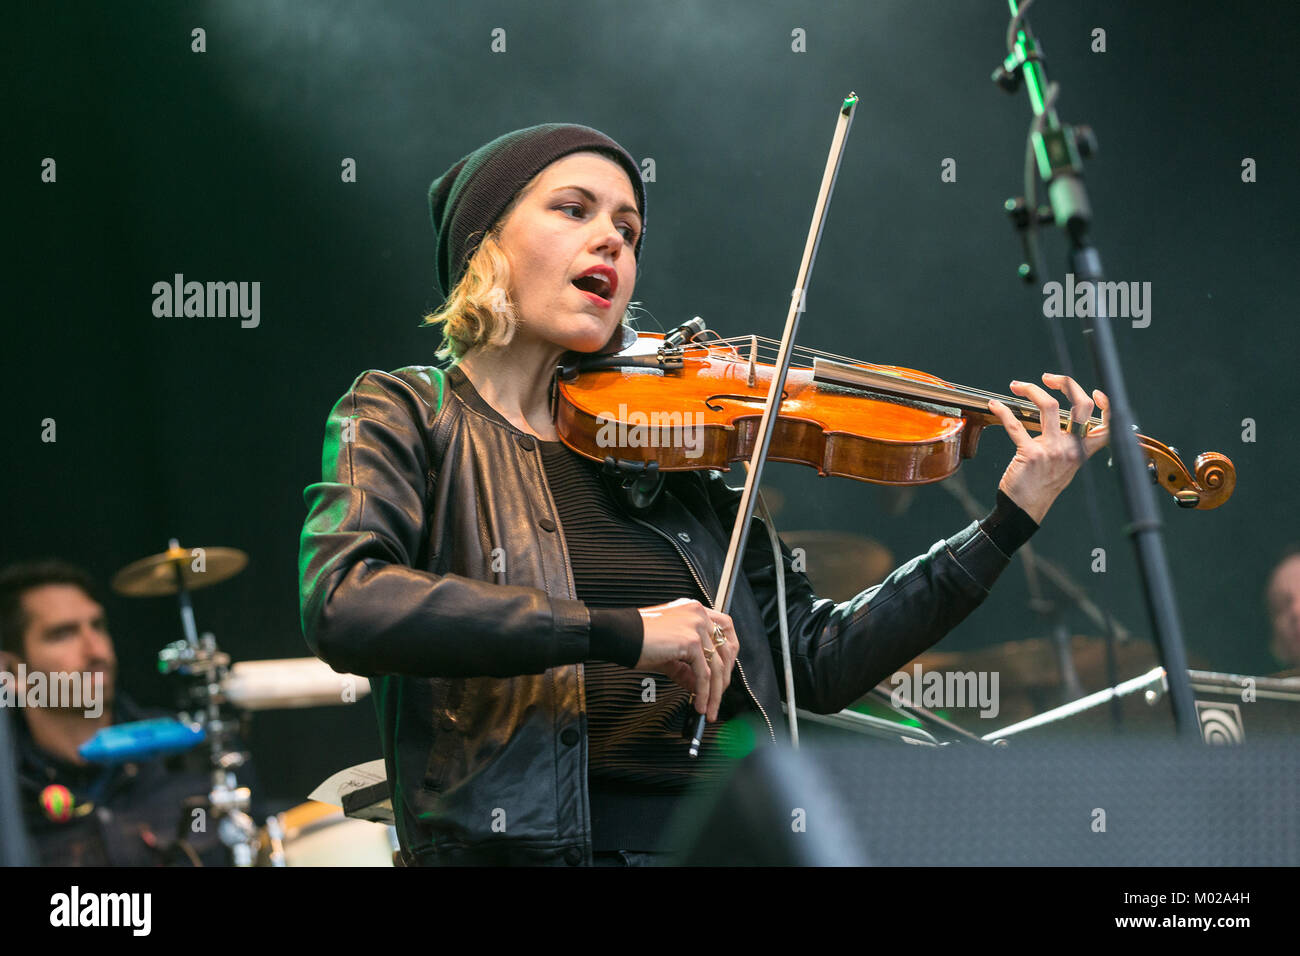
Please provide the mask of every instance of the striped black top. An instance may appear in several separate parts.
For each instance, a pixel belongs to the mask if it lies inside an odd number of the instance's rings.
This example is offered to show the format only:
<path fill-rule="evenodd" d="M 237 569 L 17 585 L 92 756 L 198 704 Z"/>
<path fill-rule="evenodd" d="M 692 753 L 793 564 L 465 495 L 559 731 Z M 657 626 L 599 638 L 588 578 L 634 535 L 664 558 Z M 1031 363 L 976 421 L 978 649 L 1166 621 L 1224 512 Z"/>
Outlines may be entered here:
<path fill-rule="evenodd" d="M 695 714 L 689 692 L 660 674 L 632 669 L 637 661 L 629 652 L 609 654 L 624 661 L 591 660 L 584 663 L 589 745 L 589 789 L 591 796 L 594 849 L 661 850 L 658 838 L 682 791 L 693 779 L 718 779 L 732 762 L 717 745 L 720 722 L 708 724 L 699 758 L 688 757 L 689 741 L 681 735 L 688 713 Z M 602 615 L 599 609 L 649 607 L 685 597 L 709 603 L 679 551 L 664 535 L 630 517 L 619 504 L 596 464 L 558 442 L 540 442 L 548 482 L 557 507 L 572 567 L 577 598 L 593 609 L 593 649 L 597 629 L 619 621 L 619 645 L 640 652 L 642 637 L 640 615 Z M 734 678 L 728 696 L 739 682 Z"/>

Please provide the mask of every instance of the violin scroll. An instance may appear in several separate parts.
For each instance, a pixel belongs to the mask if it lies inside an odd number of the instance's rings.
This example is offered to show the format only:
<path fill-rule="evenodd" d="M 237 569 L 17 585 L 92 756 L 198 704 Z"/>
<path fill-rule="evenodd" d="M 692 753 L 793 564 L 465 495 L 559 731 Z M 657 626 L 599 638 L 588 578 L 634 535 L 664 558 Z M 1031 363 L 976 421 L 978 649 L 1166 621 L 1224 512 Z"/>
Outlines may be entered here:
<path fill-rule="evenodd" d="M 1145 436 L 1138 435 L 1139 443 L 1147 456 L 1153 480 L 1171 494 L 1182 508 L 1209 510 L 1219 507 L 1230 498 L 1235 488 L 1236 478 L 1235 467 L 1227 456 L 1217 452 L 1203 452 L 1195 459 L 1195 474 L 1189 471 L 1180 458 L 1176 449 Z"/>

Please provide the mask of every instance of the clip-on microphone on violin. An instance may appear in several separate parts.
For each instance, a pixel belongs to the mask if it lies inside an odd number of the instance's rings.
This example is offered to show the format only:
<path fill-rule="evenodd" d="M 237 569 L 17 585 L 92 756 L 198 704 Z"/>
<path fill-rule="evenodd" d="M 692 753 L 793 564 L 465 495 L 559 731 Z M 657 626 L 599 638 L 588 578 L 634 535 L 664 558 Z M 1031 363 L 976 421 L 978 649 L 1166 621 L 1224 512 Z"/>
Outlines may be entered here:
<path fill-rule="evenodd" d="M 664 335 L 664 346 L 668 348 L 680 347 L 689 342 L 693 341 L 707 329 L 705 321 L 699 316 L 695 316 L 694 318 L 676 327 Z"/>

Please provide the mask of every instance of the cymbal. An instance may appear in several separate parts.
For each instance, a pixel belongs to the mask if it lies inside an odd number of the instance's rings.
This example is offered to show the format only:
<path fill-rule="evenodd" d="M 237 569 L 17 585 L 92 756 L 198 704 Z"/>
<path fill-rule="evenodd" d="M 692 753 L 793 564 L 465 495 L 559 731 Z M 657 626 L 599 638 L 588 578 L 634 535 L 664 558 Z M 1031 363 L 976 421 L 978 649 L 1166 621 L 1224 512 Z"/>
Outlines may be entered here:
<path fill-rule="evenodd" d="M 193 549 L 175 546 L 163 552 L 136 561 L 119 570 L 113 578 L 111 586 L 117 593 L 128 596 L 166 596 L 178 593 L 177 571 L 179 567 L 186 589 L 194 590 L 215 584 L 234 576 L 244 569 L 248 562 L 248 555 L 239 549 L 220 547 Z"/>
<path fill-rule="evenodd" d="M 985 672 L 999 674 L 997 725 L 1009 725 L 1046 711 L 1064 702 L 1065 686 L 1059 667 L 1055 642 L 1048 638 L 1030 638 L 967 651 L 928 651 L 898 670 L 911 675 L 915 666 L 920 665 L 923 672 Z M 1106 642 L 1104 637 L 1074 635 L 1070 645 L 1071 656 L 1083 693 L 1094 693 L 1110 686 L 1106 678 Z M 1144 639 L 1116 643 L 1116 680 L 1123 681 L 1143 674 L 1160 665 L 1157 648 Z M 1165 710 L 1130 704 L 1127 720 L 1138 722 L 1168 719 Z M 1071 718 L 1073 727 L 1089 721 L 1110 720 L 1108 708 L 1098 708 Z M 1189 665 L 1195 669 L 1203 664 L 1201 654 L 1188 653 Z M 951 717 L 959 724 L 967 727 L 967 714 Z M 986 721 L 976 721 L 968 729 L 982 728 Z"/>
<path fill-rule="evenodd" d="M 895 567 L 893 555 L 883 544 L 863 535 L 831 531 L 792 531 L 781 534 L 782 540 L 792 548 L 802 548 L 806 572 L 818 596 L 830 598 L 838 602 L 848 600 L 866 588 L 881 582 Z"/>
<path fill-rule="evenodd" d="M 1055 642 L 1047 638 L 1031 638 L 963 652 L 928 652 L 915 659 L 926 670 L 965 670 L 998 672 L 1003 688 L 1022 687 L 1052 688 L 1060 685 L 1061 679 Z M 1105 638 L 1076 635 L 1071 640 L 1071 655 L 1081 683 L 1088 689 L 1099 689 L 1105 686 Z M 1146 641 L 1130 641 L 1116 644 L 1116 668 L 1120 680 L 1143 672 L 1159 664 L 1154 647 Z"/>

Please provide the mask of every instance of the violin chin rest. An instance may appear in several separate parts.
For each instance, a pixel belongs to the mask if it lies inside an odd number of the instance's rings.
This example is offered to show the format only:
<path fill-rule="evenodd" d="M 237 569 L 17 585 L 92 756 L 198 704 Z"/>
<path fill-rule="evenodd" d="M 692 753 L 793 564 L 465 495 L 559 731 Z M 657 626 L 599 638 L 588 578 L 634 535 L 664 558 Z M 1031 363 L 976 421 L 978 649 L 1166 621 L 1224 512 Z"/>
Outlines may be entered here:
<path fill-rule="evenodd" d="M 636 331 L 621 321 L 618 327 L 614 331 L 606 345 L 593 354 L 602 355 L 617 354 L 635 345 L 638 339 Z"/>
<path fill-rule="evenodd" d="M 624 323 L 620 323 L 604 346 L 598 350 L 590 353 L 571 350 L 564 353 L 559 362 L 559 366 L 577 368 L 578 364 L 584 356 L 604 356 L 618 354 L 630 348 L 638 342 L 638 335 L 636 331 Z"/>

